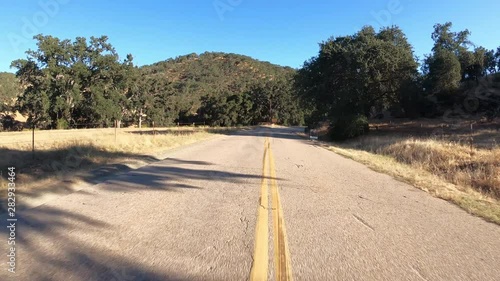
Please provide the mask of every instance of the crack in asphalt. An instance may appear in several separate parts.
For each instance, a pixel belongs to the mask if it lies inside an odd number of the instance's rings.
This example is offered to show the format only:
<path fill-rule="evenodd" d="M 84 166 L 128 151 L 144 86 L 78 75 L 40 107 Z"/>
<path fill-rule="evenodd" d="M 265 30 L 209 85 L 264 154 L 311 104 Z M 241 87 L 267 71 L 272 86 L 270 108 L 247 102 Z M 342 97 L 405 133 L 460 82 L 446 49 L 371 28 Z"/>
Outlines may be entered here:
<path fill-rule="evenodd" d="M 373 231 L 375 231 L 375 229 L 370 225 L 362 218 L 354 214 L 352 214 L 352 215 L 355 219 L 366 227 L 372 230 Z"/>

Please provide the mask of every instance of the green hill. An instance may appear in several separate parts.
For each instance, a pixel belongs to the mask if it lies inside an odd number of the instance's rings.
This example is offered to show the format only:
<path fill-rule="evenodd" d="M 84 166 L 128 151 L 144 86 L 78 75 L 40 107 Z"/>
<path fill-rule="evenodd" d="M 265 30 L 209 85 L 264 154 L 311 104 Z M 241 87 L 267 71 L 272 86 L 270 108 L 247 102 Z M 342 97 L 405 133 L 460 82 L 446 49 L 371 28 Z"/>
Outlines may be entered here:
<path fill-rule="evenodd" d="M 166 118 L 178 122 L 199 122 L 210 121 L 207 114 L 203 115 L 204 102 L 215 98 L 219 104 L 223 98 L 222 104 L 227 103 L 227 98 L 244 95 L 257 87 L 269 84 L 277 80 L 291 80 L 296 70 L 289 67 L 284 67 L 256 60 L 250 57 L 241 55 L 216 52 L 206 52 L 200 55 L 191 54 L 171 59 L 140 68 L 142 83 L 148 84 L 147 87 L 157 89 L 149 92 L 153 94 L 157 92 L 162 95 L 160 101 L 168 103 L 167 108 L 170 113 Z M 220 125 L 234 125 L 248 122 L 229 121 Z M 152 112 L 151 106 L 146 106 L 151 114 L 160 116 L 159 112 Z M 267 117 L 259 116 L 251 119 L 255 123 L 259 118 L 263 120 Z M 249 97 L 255 103 L 255 97 Z M 165 118 L 163 123 L 170 123 Z M 290 93 L 280 93 L 285 96 Z M 242 98 L 239 102 L 243 102 Z"/>

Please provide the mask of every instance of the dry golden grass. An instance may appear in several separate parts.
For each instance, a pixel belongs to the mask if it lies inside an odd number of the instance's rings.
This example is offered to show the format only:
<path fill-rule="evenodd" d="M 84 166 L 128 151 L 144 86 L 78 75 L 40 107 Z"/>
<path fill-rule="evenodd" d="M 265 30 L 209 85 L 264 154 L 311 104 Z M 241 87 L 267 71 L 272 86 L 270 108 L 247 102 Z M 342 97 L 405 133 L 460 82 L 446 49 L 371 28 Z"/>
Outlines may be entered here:
<path fill-rule="evenodd" d="M 440 136 L 419 134 L 418 130 L 413 134 L 401 133 L 405 130 L 394 130 L 391 132 L 383 131 L 329 147 L 332 151 L 361 162 L 378 171 L 386 173 L 411 184 L 440 198 L 453 202 L 469 212 L 482 217 L 490 221 L 500 224 L 500 148 L 495 141 L 488 142 L 490 145 L 476 145 L 468 139 L 457 138 L 458 133 L 446 132 Z M 472 136 L 499 135 L 495 130 L 486 129 L 472 132 Z"/>
<path fill-rule="evenodd" d="M 0 163 L 2 170 L 9 166 L 15 166 L 18 172 L 18 181 L 23 182 L 24 189 L 31 189 L 43 185 L 45 186 L 61 179 L 63 175 L 65 179 L 70 177 L 72 181 L 78 181 L 76 174 L 90 170 L 102 165 L 126 163 L 130 166 L 136 166 L 156 160 L 160 155 L 170 149 L 207 139 L 227 129 L 207 128 L 179 127 L 181 128 L 162 128 L 156 129 L 154 135 L 152 129 L 118 129 L 115 136 L 115 129 L 92 129 L 39 131 L 35 131 L 35 145 L 36 151 L 34 159 L 31 150 L 31 132 L 27 131 L 0 134 L 0 150 L 1 154 Z"/>

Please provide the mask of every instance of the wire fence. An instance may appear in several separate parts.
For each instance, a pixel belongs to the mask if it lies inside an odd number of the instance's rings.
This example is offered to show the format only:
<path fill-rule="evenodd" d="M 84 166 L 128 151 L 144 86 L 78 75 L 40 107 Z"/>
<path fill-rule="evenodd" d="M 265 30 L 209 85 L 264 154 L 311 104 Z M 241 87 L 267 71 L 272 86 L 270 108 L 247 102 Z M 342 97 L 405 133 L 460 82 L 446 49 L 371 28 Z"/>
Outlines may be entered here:
<path fill-rule="evenodd" d="M 500 118 L 490 121 L 479 118 L 473 119 L 469 118 L 467 119 L 456 119 L 438 120 L 428 119 L 404 121 L 397 121 L 378 122 L 371 124 L 370 129 L 376 133 L 385 134 L 395 134 L 414 137 L 412 138 L 430 138 L 442 141 L 447 141 L 463 145 L 470 146 L 471 150 L 474 148 L 494 148 L 500 145 Z"/>

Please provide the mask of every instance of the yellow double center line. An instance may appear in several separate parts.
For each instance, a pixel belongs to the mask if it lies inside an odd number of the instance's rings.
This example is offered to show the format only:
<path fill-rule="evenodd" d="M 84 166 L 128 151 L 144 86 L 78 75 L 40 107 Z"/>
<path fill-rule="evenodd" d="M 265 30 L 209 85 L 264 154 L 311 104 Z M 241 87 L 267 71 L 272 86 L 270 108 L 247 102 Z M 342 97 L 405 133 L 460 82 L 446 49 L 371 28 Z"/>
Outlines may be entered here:
<path fill-rule="evenodd" d="M 274 258 L 276 280 L 292 280 L 292 272 L 290 258 L 286 237 L 286 232 L 282 208 L 280 200 L 276 177 L 275 164 L 270 142 L 267 137 L 264 144 L 265 148 L 264 151 L 261 189 L 257 219 L 255 245 L 252 268 L 250 276 L 250 280 L 260 281 L 268 279 L 268 270 L 269 258 L 268 254 L 269 248 L 269 224 L 268 213 L 269 209 L 268 194 L 268 179 L 270 177 L 273 226 Z"/>

